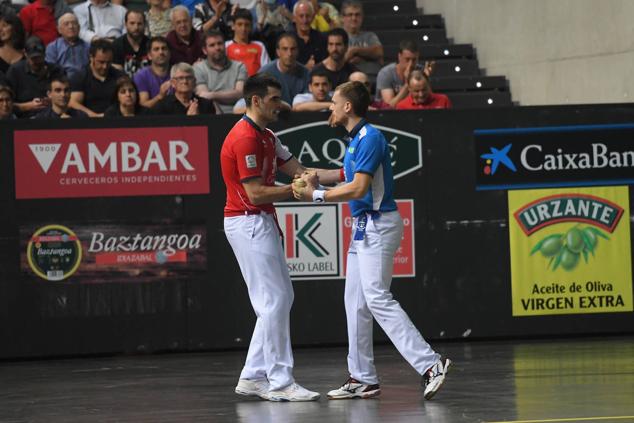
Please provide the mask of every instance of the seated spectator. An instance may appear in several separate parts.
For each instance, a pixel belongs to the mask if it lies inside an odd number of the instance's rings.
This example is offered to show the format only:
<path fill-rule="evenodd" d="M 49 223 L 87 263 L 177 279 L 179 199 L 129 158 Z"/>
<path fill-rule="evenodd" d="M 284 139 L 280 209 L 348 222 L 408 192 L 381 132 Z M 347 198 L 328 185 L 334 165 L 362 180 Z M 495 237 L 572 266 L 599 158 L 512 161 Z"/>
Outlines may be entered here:
<path fill-rule="evenodd" d="M 104 113 L 104 117 L 132 117 L 147 114 L 149 110 L 139 104 L 139 98 L 137 88 L 131 79 L 126 75 L 117 79 L 116 84 L 116 96 L 112 105 L 108 107 Z"/>
<path fill-rule="evenodd" d="M 0 85 L 0 120 L 18 119 L 14 113 L 13 92 L 10 87 L 4 85 Z"/>
<path fill-rule="evenodd" d="M 65 4 L 64 0 L 35 0 L 34 2 L 26 6 L 20 10 L 19 17 L 23 24 L 27 36 L 38 36 L 46 46 L 54 41 L 58 36 L 55 11 L 59 13 L 58 17 L 65 13 L 71 12 L 71 9 Z M 60 7 L 56 7 L 56 3 L 60 3 Z"/>
<path fill-rule="evenodd" d="M 171 86 L 169 72 L 170 51 L 165 37 L 152 37 L 149 42 L 149 53 L 150 65 L 143 68 L 136 73 L 133 79 L 135 84 L 138 89 L 140 104 L 147 108 L 151 108 L 168 94 Z"/>
<path fill-rule="evenodd" d="M 25 34 L 23 24 L 15 13 L 5 11 L 5 13 L 0 15 L 0 71 L 6 74 L 10 65 L 17 63 L 25 57 L 23 52 L 25 40 Z"/>
<path fill-rule="evenodd" d="M 339 14 L 335 6 L 329 3 L 323 2 L 319 2 L 316 0 L 311 0 L 311 3 L 315 12 L 315 16 L 311 24 L 312 28 L 320 32 L 326 33 L 335 28 L 341 27 L 341 22 Z"/>
<path fill-rule="evenodd" d="M 120 5 L 112 3 L 108 0 L 86 0 L 85 2 L 78 5 L 74 10 L 80 25 L 80 37 L 89 44 L 96 38 L 107 38 L 113 40 L 122 35 L 125 31 L 124 21 L 125 21 L 126 8 Z"/>
<path fill-rule="evenodd" d="M 81 110 L 91 117 L 102 117 L 104 112 L 110 105 L 116 89 L 116 80 L 124 74 L 112 66 L 113 49 L 110 41 L 103 39 L 98 39 L 91 44 L 89 54 L 89 65 L 83 70 L 75 75 L 71 80 L 71 107 Z"/>
<path fill-rule="evenodd" d="M 203 45 L 201 34 L 193 28 L 191 18 L 189 12 L 185 6 L 177 6 L 172 9 L 171 18 L 173 30 L 169 32 L 166 37 L 170 50 L 171 57 L 170 64 L 174 64 L 182 62 L 192 64 L 204 57 L 202 49 Z"/>
<path fill-rule="evenodd" d="M 193 68 L 196 78 L 196 94 L 201 97 L 215 102 L 222 113 L 231 113 L 233 104 L 242 96 L 244 82 L 247 78 L 247 74 L 246 69 L 242 63 L 228 59 L 225 52 L 224 40 L 223 35 L 219 31 L 211 30 L 205 35 L 205 45 L 203 49 L 206 55 L 207 59 L 194 64 Z"/>
<path fill-rule="evenodd" d="M 222 32 L 226 39 L 231 39 L 231 28 L 228 24 L 232 17 L 232 6 L 228 0 L 203 0 L 195 6 L 193 13 L 193 28 L 201 32 L 205 33 L 213 29 Z"/>
<path fill-rule="evenodd" d="M 409 75 L 407 84 L 409 94 L 406 98 L 402 100 L 396 105 L 396 109 L 404 110 L 437 109 L 447 109 L 452 107 L 451 101 L 446 95 L 433 93 L 429 81 L 428 76 L 420 69 L 414 69 Z"/>
<path fill-rule="evenodd" d="M 138 11 L 130 10 L 126 12 L 125 21 L 126 33 L 113 42 L 113 67 L 124 71 L 127 75 L 131 77 L 140 69 L 148 64 L 148 38 L 145 34 L 145 19 L 143 13 Z"/>
<path fill-rule="evenodd" d="M 195 10 L 195 6 L 205 1 L 206 0 L 171 0 L 171 4 L 172 8 L 179 6 L 182 6 L 188 9 L 189 14 L 193 16 Z"/>
<path fill-rule="evenodd" d="M 88 117 L 85 113 L 79 110 L 74 109 L 69 106 L 71 93 L 69 79 L 64 75 L 59 75 L 52 78 L 47 91 L 47 96 L 49 100 L 49 106 L 35 115 L 33 118 L 40 119 L 56 119 L 63 118 Z"/>
<path fill-rule="evenodd" d="M 308 70 L 302 65 L 297 62 L 298 49 L 295 35 L 291 33 L 284 33 L 278 38 L 276 52 L 278 58 L 260 69 L 259 73 L 267 73 L 275 77 L 282 84 L 282 100 L 291 105 L 294 97 L 300 93 L 306 92 L 308 86 L 309 76 Z"/>
<path fill-rule="evenodd" d="M 293 6 L 294 29 L 298 42 L 298 62 L 303 64 L 309 71 L 318 63 L 324 60 L 327 55 L 326 37 L 322 33 L 311 28 L 311 24 L 315 15 L 312 4 L 309 0 L 300 0 Z"/>
<path fill-rule="evenodd" d="M 382 68 L 378 74 L 376 87 L 377 93 L 377 97 L 394 107 L 408 95 L 407 80 L 411 72 L 417 65 L 419 57 L 419 49 L 417 44 L 411 40 L 405 39 L 400 42 L 397 62 L 389 64 Z"/>
<path fill-rule="evenodd" d="M 250 33 L 253 26 L 253 18 L 250 12 L 245 9 L 237 9 L 233 19 L 234 38 L 225 43 L 227 56 L 229 59 L 243 63 L 246 68 L 248 76 L 256 74 L 261 67 L 269 63 L 270 59 L 264 44 L 259 41 L 250 41 Z"/>
<path fill-rule="evenodd" d="M 393 109 L 390 105 L 375 97 L 372 91 L 372 85 L 367 75 L 362 72 L 358 71 L 352 73 L 349 77 L 349 81 L 352 82 L 356 81 L 361 83 L 367 88 L 370 93 L 372 101 L 369 107 L 369 110 L 374 110 Z"/>
<path fill-rule="evenodd" d="M 330 97 L 331 85 L 328 76 L 324 71 L 314 70 L 311 73 L 309 87 L 309 93 L 297 94 L 294 98 L 292 108 L 293 111 L 327 111 L 331 104 L 331 95 Z"/>
<path fill-rule="evenodd" d="M 45 48 L 41 40 L 37 36 L 32 36 L 26 41 L 24 50 L 26 58 L 10 66 L 6 76 L 7 81 L 16 94 L 15 101 L 15 105 L 19 112 L 19 116 L 29 118 L 48 106 L 47 89 L 52 78 L 60 75 L 64 75 L 63 69 L 57 65 L 45 62 Z"/>
<path fill-rule="evenodd" d="M 348 81 L 350 74 L 357 71 L 357 67 L 345 61 L 345 57 L 348 45 L 348 36 L 344 29 L 336 28 L 328 33 L 327 42 L 328 57 L 323 61 L 315 66 L 314 70 L 324 71 L 328 76 L 333 90 L 341 84 Z"/>
<path fill-rule="evenodd" d="M 170 74 L 173 92 L 160 101 L 152 108 L 151 113 L 157 115 L 184 115 L 215 114 L 215 107 L 213 101 L 199 97 L 194 93 L 195 87 L 195 79 L 193 67 L 187 63 L 180 63 L 172 66 Z"/>
<path fill-rule="evenodd" d="M 381 68 L 383 61 L 383 47 L 377 35 L 373 32 L 362 31 L 363 15 L 362 3 L 357 0 L 345 0 L 342 4 L 341 8 L 343 19 L 343 27 L 349 35 L 349 47 L 346 54 L 346 61 L 352 63 L 361 71 L 368 75 L 372 84 L 376 80 L 376 76 Z"/>
<path fill-rule="evenodd" d="M 170 17 L 171 11 L 169 4 L 171 3 L 163 0 L 149 0 L 149 9 L 145 13 L 145 18 L 147 25 L 147 36 L 152 37 L 160 36 L 164 37 L 173 29 Z"/>
<path fill-rule="evenodd" d="M 66 13 L 59 18 L 58 23 L 58 31 L 62 35 L 46 47 L 46 62 L 55 63 L 63 68 L 69 78 L 71 78 L 87 66 L 89 57 L 89 51 L 90 45 L 79 37 L 80 30 L 78 21 L 76 17 L 73 13 Z"/>
<path fill-rule="evenodd" d="M 283 5 L 278 4 L 275 0 L 264 0 L 257 2 L 255 10 L 256 22 L 256 27 L 255 31 L 264 43 L 266 47 L 270 57 L 274 57 L 276 41 L 280 34 L 292 30 L 292 16 Z M 290 15 L 291 19 L 286 16 L 286 12 Z"/>

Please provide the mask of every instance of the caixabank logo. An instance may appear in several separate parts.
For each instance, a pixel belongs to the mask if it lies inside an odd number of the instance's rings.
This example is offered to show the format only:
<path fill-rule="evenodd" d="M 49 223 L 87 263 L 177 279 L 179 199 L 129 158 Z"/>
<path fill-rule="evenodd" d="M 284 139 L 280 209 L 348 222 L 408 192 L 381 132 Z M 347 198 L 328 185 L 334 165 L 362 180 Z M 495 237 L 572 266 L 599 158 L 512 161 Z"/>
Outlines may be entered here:
<path fill-rule="evenodd" d="M 344 140 L 344 132 L 339 128 L 331 128 L 326 121 L 300 125 L 280 131 L 276 134 L 293 155 L 305 166 L 319 168 L 343 168 L 343 159 L 348 145 Z M 394 177 L 396 179 L 400 178 L 423 167 L 422 154 L 422 143 L 419 135 L 385 126 L 372 125 L 383 133 L 388 143 L 391 155 Z M 287 182 L 285 178 L 279 177 L 282 181 Z"/>
<path fill-rule="evenodd" d="M 166 127 L 162 128 L 121 128 L 14 131 L 16 199 L 118 196 L 162 195 L 175 194 L 204 194 L 209 192 L 209 183 L 207 133 L 206 127 Z"/>
<path fill-rule="evenodd" d="M 474 130 L 476 166 L 476 190 L 496 190 L 578 186 L 601 186 L 634 183 L 634 124 L 619 124 L 532 128 Z"/>
<path fill-rule="evenodd" d="M 509 191 L 509 227 L 511 247 L 511 265 L 513 304 L 514 316 L 632 311 L 632 287 L 629 219 L 622 218 L 629 215 L 629 202 L 628 187 L 603 187 L 566 189 Z"/>

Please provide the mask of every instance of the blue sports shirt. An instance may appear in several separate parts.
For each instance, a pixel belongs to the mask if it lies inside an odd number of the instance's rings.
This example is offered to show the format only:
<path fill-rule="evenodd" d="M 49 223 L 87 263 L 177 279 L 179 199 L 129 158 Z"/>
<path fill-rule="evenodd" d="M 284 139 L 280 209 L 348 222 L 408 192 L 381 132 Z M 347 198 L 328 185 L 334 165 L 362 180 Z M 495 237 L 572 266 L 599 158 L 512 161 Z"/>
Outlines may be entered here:
<path fill-rule="evenodd" d="M 360 172 L 373 176 L 372 182 L 364 198 L 349 201 L 352 216 L 356 217 L 368 212 L 385 212 L 397 210 L 397 206 L 393 196 L 393 175 L 389 147 L 383 134 L 364 120 L 361 120 L 353 129 L 349 135 L 351 139 L 344 157 L 344 167 L 345 179 L 347 183 L 351 182 L 354 178 L 355 173 Z"/>

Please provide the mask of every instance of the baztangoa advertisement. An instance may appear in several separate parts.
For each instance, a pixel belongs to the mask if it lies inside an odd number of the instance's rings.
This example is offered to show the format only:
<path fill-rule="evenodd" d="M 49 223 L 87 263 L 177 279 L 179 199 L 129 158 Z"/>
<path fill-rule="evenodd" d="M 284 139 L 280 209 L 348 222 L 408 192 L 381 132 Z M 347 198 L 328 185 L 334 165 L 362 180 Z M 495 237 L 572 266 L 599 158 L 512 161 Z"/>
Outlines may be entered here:
<path fill-rule="evenodd" d="M 136 283 L 183 279 L 204 273 L 207 268 L 206 229 L 204 225 L 191 224 L 183 225 L 168 221 L 157 224 L 141 224 L 137 225 L 108 222 L 54 223 L 25 225 L 20 228 L 21 271 L 27 280 L 81 284 L 109 283 L 113 282 Z"/>
<path fill-rule="evenodd" d="M 633 311 L 629 203 L 628 187 L 599 187 L 593 188 L 557 189 L 514 191 L 508 192 L 513 316 L 621 312 Z"/>

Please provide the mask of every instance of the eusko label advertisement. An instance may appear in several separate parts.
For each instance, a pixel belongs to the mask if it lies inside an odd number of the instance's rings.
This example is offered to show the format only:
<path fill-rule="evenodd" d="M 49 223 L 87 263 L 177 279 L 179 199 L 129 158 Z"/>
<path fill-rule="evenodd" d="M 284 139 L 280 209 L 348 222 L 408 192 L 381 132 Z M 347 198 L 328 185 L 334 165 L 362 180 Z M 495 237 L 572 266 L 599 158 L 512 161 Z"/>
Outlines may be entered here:
<path fill-rule="evenodd" d="M 589 188 L 512 191 L 508 192 L 513 316 L 618 312 L 633 311 L 631 258 L 629 194 L 628 187 L 601 187 Z"/>
<path fill-rule="evenodd" d="M 352 220 L 348 204 L 344 203 L 323 204 L 305 203 L 277 203 L 276 208 L 280 226 L 284 237 L 284 251 L 290 276 L 293 280 L 324 279 L 345 279 L 346 259 L 351 238 Z M 397 205 L 404 223 L 404 231 L 401 243 L 394 257 L 394 269 L 393 277 L 415 277 L 414 201 L 410 199 L 398 199 Z"/>

